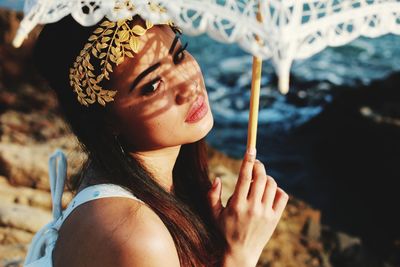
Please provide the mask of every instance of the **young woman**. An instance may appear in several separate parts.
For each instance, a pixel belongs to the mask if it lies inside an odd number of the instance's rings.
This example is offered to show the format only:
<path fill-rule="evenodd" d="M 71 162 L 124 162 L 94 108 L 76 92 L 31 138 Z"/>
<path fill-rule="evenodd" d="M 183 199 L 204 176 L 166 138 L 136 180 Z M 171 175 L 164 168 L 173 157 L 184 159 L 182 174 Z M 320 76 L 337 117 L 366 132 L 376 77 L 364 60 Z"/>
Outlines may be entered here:
<path fill-rule="evenodd" d="M 180 43 L 180 31 L 174 26 L 165 24 L 153 25 L 137 17 L 115 23 L 104 20 L 93 27 L 82 27 L 69 16 L 56 23 L 46 25 L 40 35 L 34 53 L 34 58 L 38 68 L 55 91 L 63 114 L 88 157 L 80 176 L 71 181 L 70 186 L 79 196 L 94 186 L 106 191 L 116 187 L 128 192 L 134 198 L 112 197 L 96 199 L 73 207 L 73 211 L 63 221 L 58 233 L 51 261 L 54 267 L 76 267 L 187 266 L 255 266 L 263 249 L 274 231 L 288 200 L 288 196 L 266 172 L 264 165 L 256 159 L 256 151 L 249 151 L 245 154 L 235 190 L 225 208 L 221 203 L 221 180 L 216 178 L 212 186 L 208 175 L 207 162 L 204 138 L 213 126 L 213 119 L 202 74 L 197 62 L 185 49 L 187 44 Z"/>

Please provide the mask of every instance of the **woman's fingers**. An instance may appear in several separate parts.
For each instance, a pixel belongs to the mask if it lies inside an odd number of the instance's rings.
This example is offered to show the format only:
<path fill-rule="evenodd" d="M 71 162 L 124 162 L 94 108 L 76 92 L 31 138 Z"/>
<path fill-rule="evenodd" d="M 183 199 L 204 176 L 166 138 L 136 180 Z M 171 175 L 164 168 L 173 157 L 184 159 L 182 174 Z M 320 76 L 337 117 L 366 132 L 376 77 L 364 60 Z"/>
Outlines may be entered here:
<path fill-rule="evenodd" d="M 272 209 L 277 189 L 277 184 L 275 180 L 270 176 L 267 176 L 268 180 L 267 181 L 267 185 L 265 186 L 264 195 L 263 193 L 262 201 L 267 209 Z"/>
<path fill-rule="evenodd" d="M 265 168 L 263 164 L 258 160 L 256 160 L 252 171 L 253 181 L 251 184 L 250 191 L 248 195 L 248 200 L 250 200 L 254 203 L 260 203 L 263 196 L 264 191 L 267 181 L 267 177 Z"/>
<path fill-rule="evenodd" d="M 221 212 L 223 208 L 221 200 L 222 188 L 221 181 L 219 177 L 216 177 L 213 183 L 211 188 L 208 192 L 208 198 L 214 218 L 217 219 L 220 215 Z"/>
<path fill-rule="evenodd" d="M 273 210 L 280 216 L 286 206 L 289 199 L 289 195 L 280 188 L 278 186 L 276 193 L 275 201 L 274 202 L 273 206 Z"/>
<path fill-rule="evenodd" d="M 252 178 L 252 172 L 256 157 L 256 151 L 254 148 L 254 151 L 247 151 L 242 162 L 237 183 L 236 184 L 234 194 L 239 202 L 247 199 L 248 194 Z"/>

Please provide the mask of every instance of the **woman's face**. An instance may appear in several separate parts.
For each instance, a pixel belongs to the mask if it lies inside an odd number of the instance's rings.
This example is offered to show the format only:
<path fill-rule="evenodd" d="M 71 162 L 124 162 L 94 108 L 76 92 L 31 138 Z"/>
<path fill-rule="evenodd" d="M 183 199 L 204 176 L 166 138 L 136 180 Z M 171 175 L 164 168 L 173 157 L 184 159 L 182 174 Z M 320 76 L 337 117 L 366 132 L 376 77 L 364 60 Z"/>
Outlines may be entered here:
<path fill-rule="evenodd" d="M 168 26 L 153 26 L 141 37 L 139 53 L 132 58 L 126 57 L 123 63 L 114 67 L 109 86 L 111 90 L 118 90 L 114 102 L 109 102 L 114 120 L 112 123 L 125 144 L 129 146 L 129 150 L 142 151 L 149 150 L 195 142 L 206 136 L 213 126 L 213 119 L 203 78 L 199 65 L 196 61 L 184 48 L 179 39 L 179 34 L 177 34 Z"/>

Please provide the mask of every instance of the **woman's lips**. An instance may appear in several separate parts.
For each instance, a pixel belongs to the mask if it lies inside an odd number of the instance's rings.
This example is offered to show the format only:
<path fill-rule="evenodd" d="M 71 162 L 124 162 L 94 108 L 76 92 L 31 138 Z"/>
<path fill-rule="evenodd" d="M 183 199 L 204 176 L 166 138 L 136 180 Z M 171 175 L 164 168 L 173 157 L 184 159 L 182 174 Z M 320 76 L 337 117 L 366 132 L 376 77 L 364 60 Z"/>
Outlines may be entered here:
<path fill-rule="evenodd" d="M 192 105 L 186 117 L 185 122 L 191 123 L 199 121 L 201 119 L 207 114 L 208 110 L 208 106 L 203 95 L 199 95 L 195 102 Z"/>

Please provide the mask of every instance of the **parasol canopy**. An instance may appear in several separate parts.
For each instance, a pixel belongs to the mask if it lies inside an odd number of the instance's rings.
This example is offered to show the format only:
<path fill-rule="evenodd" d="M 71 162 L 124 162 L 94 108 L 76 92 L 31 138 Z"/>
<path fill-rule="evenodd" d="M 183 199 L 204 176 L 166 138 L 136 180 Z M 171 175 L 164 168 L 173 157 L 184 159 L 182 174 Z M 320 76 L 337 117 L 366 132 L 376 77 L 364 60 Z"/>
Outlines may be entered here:
<path fill-rule="evenodd" d="M 95 0 L 26 0 L 24 8 L 25 16 L 18 31 L 13 43 L 16 47 L 20 46 L 27 35 L 37 24 L 43 24 L 55 22 L 70 14 L 82 25 L 89 26 L 96 24 L 105 16 L 111 20 L 116 20 L 129 17 L 137 14 L 155 23 L 171 19 L 188 35 L 197 35 L 206 33 L 215 40 L 226 43 L 237 43 L 246 51 L 264 60 L 270 58 L 279 77 L 279 88 L 282 93 L 286 93 L 289 88 L 289 75 L 292 62 L 296 59 L 305 59 L 321 51 L 328 46 L 341 46 L 361 36 L 374 38 L 389 33 L 400 34 L 400 0 L 246 0 L 155 0 L 150 4 L 145 0 L 111 0 L 107 1 Z M 160 12 L 155 6 L 161 6 L 165 12 Z M 262 22 L 256 18 L 259 12 L 262 16 Z"/>

